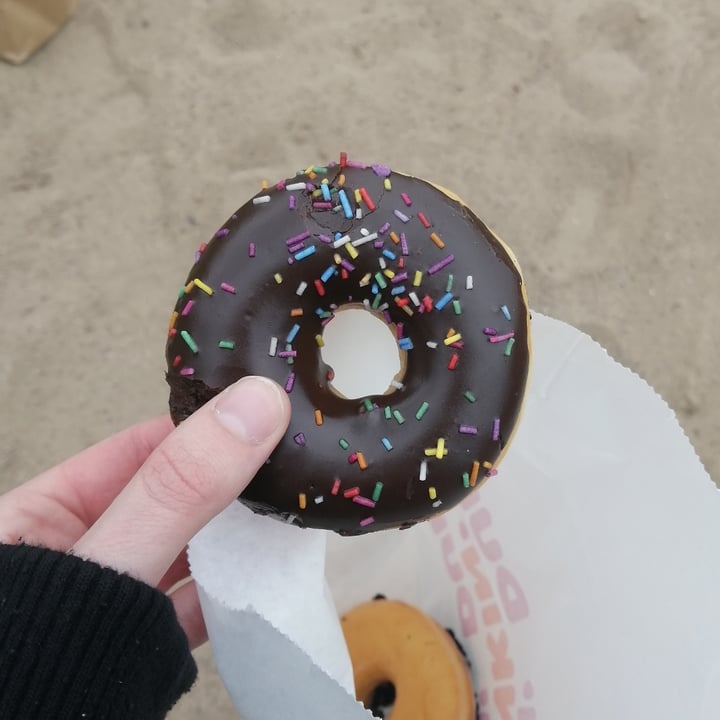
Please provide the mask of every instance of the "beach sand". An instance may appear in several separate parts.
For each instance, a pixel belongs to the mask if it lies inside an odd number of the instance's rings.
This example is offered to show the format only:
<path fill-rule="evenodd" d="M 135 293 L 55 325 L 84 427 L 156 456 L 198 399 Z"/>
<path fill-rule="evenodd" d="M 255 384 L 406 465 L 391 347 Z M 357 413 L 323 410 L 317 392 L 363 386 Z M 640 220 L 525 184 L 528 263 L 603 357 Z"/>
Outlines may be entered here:
<path fill-rule="evenodd" d="M 713 477 L 720 478 L 720 384 L 714 364 L 720 353 L 718 269 L 720 265 L 718 180 L 720 173 L 717 127 L 720 110 L 720 9 L 705 0 L 616 2 L 605 0 L 545 3 L 540 12 L 517 0 L 373 1 L 324 5 L 196 0 L 192 3 L 81 1 L 78 16 L 24 67 L 0 66 L 0 340 L 0 490 L 7 489 L 91 443 L 142 418 L 166 412 L 163 347 L 167 320 L 196 248 L 266 179 L 273 181 L 311 163 L 336 158 L 341 149 L 360 159 L 380 161 L 455 189 L 514 248 L 525 271 L 532 306 L 589 332 L 619 360 L 647 379 L 673 407 Z M 208 647 L 196 653 L 203 673 L 197 687 L 172 713 L 173 720 L 206 716 L 217 720 L 236 717 L 212 668 Z"/>

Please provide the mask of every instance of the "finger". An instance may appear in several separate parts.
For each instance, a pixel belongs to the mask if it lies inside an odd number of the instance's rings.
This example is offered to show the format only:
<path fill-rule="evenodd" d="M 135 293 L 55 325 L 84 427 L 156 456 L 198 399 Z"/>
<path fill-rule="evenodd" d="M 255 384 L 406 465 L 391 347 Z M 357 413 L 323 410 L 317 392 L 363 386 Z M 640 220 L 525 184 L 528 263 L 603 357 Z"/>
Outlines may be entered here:
<path fill-rule="evenodd" d="M 189 564 L 186 547 L 173 562 L 158 584 L 158 589 L 163 592 L 167 592 L 172 589 L 174 585 L 190 576 Z"/>
<path fill-rule="evenodd" d="M 202 614 L 197 588 L 195 582 L 191 580 L 180 587 L 170 595 L 180 624 L 187 636 L 191 649 L 194 649 L 205 643 L 208 639 L 207 631 Z"/>
<path fill-rule="evenodd" d="M 289 421 L 290 409 L 287 394 L 275 383 L 264 378 L 250 376 L 240 380 L 197 411 L 177 428 L 156 448 L 128 485 L 96 523 L 75 545 L 76 553 L 155 585 L 194 534 L 242 492 L 285 432 Z"/>

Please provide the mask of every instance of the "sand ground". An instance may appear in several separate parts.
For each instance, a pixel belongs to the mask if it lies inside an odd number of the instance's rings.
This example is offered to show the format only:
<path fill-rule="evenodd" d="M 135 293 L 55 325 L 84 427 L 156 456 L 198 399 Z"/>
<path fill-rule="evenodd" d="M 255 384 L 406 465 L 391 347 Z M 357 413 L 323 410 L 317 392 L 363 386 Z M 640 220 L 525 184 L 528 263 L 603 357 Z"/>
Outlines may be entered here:
<path fill-rule="evenodd" d="M 515 0 L 406 0 L 316 5 L 280 0 L 274 2 L 82 0 L 77 18 L 25 67 L 0 66 L 0 408 L 0 491 L 116 430 L 166 409 L 163 347 L 167 318 L 196 248 L 266 178 L 273 180 L 344 150 L 359 158 L 378 160 L 460 190 L 471 207 L 513 245 L 523 265 L 534 308 L 573 323 L 603 343 L 615 357 L 645 377 L 672 405 L 713 477 L 720 478 L 720 388 L 715 365 L 720 354 L 719 306 L 720 226 L 718 124 L 720 113 L 720 8 L 709 0 L 522 2 Z M 172 718 L 235 718 L 205 649 L 197 654 L 203 672 L 196 689 L 172 712 Z"/>

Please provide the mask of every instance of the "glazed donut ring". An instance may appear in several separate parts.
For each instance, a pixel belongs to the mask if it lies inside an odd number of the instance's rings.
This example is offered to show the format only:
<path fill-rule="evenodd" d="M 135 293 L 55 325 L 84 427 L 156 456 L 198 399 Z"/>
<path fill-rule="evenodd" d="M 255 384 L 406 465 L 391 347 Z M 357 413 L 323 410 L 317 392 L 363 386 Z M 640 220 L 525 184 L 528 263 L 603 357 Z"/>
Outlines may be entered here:
<path fill-rule="evenodd" d="M 375 688 L 389 681 L 395 686 L 395 701 L 391 720 L 471 720 L 475 719 L 476 701 L 467 664 L 449 633 L 433 620 L 415 608 L 403 602 L 381 599 L 359 605 L 340 619 L 353 666 L 357 699 L 370 709 Z"/>
<path fill-rule="evenodd" d="M 423 180 L 391 171 L 386 166 L 353 163 L 341 157 L 341 163 L 311 168 L 260 192 L 236 212 L 199 251 L 172 315 L 166 352 L 171 416 L 177 424 L 234 381 L 246 375 L 264 375 L 277 381 L 289 393 L 293 411 L 288 432 L 240 498 L 251 509 L 303 527 L 322 528 L 349 535 L 410 526 L 453 507 L 494 473 L 513 435 L 521 413 L 531 356 L 528 306 L 522 276 L 512 253 L 455 195 Z M 347 399 L 332 388 L 333 370 L 322 360 L 322 330 L 343 307 L 362 307 L 383 320 L 395 337 L 403 370 L 386 392 L 363 398 Z"/>

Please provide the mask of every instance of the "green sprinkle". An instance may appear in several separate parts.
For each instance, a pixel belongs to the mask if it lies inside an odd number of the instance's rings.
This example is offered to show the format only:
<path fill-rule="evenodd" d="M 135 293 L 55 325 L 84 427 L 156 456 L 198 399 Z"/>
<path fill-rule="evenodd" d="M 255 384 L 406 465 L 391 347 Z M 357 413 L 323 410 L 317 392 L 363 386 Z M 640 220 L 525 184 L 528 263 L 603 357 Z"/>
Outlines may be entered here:
<path fill-rule="evenodd" d="M 392 414 L 393 414 L 393 416 L 399 424 L 404 424 L 405 420 L 402 414 L 398 410 L 394 410 Z"/>
<path fill-rule="evenodd" d="M 470 403 L 472 403 L 476 402 L 476 397 L 470 390 L 466 390 L 468 391 L 465 391 L 464 396 Z"/>
<path fill-rule="evenodd" d="M 453 300 L 453 308 L 456 315 L 461 315 L 462 313 L 461 305 L 459 300 Z"/>
<path fill-rule="evenodd" d="M 379 293 L 375 295 L 375 296 L 372 303 L 372 308 L 376 310 L 379 307 L 382 297 L 380 293 Z"/>
<path fill-rule="evenodd" d="M 377 503 L 379 499 L 382 492 L 383 486 L 383 482 L 377 481 L 372 494 L 372 500 Z"/>
<path fill-rule="evenodd" d="M 179 291 L 178 294 L 178 299 L 184 297 L 185 293 L 185 286 L 182 286 Z"/>
<path fill-rule="evenodd" d="M 466 489 L 470 487 L 470 482 L 469 473 L 465 472 L 462 475 L 462 479 L 463 485 Z"/>
<path fill-rule="evenodd" d="M 312 171 L 319 174 L 326 174 L 327 172 L 327 167 L 326 167 L 314 165 L 312 167 Z"/>
<path fill-rule="evenodd" d="M 364 398 L 363 403 L 367 412 L 372 412 L 373 408 L 373 405 L 369 398 Z"/>
<path fill-rule="evenodd" d="M 446 292 L 451 292 L 453 285 L 454 278 L 453 274 L 449 274 L 446 286 Z"/>
<path fill-rule="evenodd" d="M 235 347 L 235 342 L 230 340 L 221 340 L 218 344 L 219 349 L 220 348 L 233 350 Z"/>
<path fill-rule="evenodd" d="M 415 415 L 415 416 L 417 420 L 421 420 L 426 413 L 429 407 L 429 403 L 427 402 L 423 402 L 417 411 Z"/>
<path fill-rule="evenodd" d="M 515 338 L 509 338 L 506 344 L 504 355 L 509 357 L 511 354 L 513 346 L 515 342 Z"/>
<path fill-rule="evenodd" d="M 294 363 L 294 358 L 290 356 L 290 357 L 287 358 L 287 364 L 289 365 L 293 365 Z M 292 343 L 286 343 L 285 348 L 286 351 L 291 351 L 292 349 Z"/>
<path fill-rule="evenodd" d="M 324 311 L 318 315 L 320 319 L 325 319 L 330 317 L 332 316 L 332 312 L 328 311 Z"/>
<path fill-rule="evenodd" d="M 349 447 L 349 442 L 345 439 L 344 438 L 340 438 L 338 442 L 339 446 L 344 450 L 347 450 Z"/>
<path fill-rule="evenodd" d="M 384 409 L 384 415 L 386 420 L 387 420 L 391 419 L 392 415 L 392 411 L 390 406 L 386 406 Z"/>
<path fill-rule="evenodd" d="M 198 347 L 196 343 L 190 334 L 185 330 L 181 330 L 181 336 L 193 353 L 196 354 L 198 353 Z"/>
<path fill-rule="evenodd" d="M 378 285 L 381 289 L 386 289 L 387 287 L 387 283 L 384 276 L 381 272 L 377 272 L 374 277 Z"/>

